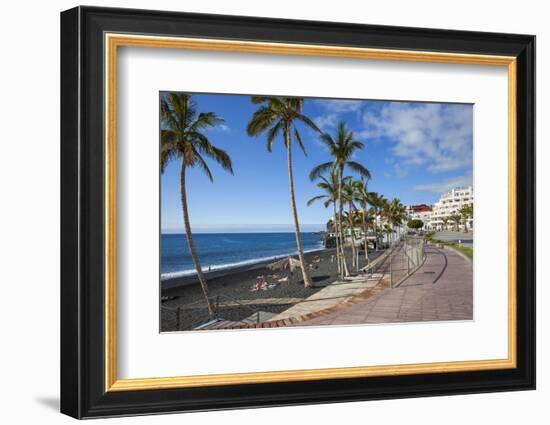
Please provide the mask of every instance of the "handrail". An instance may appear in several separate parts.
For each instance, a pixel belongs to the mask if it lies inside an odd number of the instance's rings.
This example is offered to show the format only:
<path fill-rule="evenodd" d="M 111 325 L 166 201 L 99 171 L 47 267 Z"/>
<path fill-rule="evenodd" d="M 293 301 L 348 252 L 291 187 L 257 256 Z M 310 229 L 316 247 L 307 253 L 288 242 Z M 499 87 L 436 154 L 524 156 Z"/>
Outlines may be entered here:
<path fill-rule="evenodd" d="M 214 305 L 214 316 L 213 320 L 224 320 L 220 315 L 220 306 L 223 307 L 223 303 L 220 303 L 220 298 L 235 304 L 251 312 L 250 316 L 256 315 L 256 323 L 260 323 L 260 312 L 261 310 L 253 308 L 235 299 L 225 295 L 210 296 L 208 300 Z M 161 305 L 161 309 L 164 309 L 168 311 L 175 311 L 177 326 L 179 329 L 180 321 L 180 312 L 187 310 L 192 310 L 194 306 L 201 307 L 205 304 L 205 300 L 199 300 L 172 307 Z"/>

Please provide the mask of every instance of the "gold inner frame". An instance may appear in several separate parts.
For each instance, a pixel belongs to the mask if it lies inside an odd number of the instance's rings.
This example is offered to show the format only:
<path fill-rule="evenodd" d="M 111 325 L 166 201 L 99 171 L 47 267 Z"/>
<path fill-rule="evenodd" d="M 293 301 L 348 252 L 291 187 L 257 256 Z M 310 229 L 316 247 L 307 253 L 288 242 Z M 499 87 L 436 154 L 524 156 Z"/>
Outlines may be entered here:
<path fill-rule="evenodd" d="M 503 56 L 363 48 L 332 46 L 186 38 L 106 33 L 104 41 L 105 51 L 105 212 L 105 330 L 105 391 L 122 391 L 262 383 L 414 374 L 421 373 L 439 373 L 516 368 L 516 287 L 517 283 L 516 268 L 516 198 L 516 57 Z M 507 68 L 508 76 L 508 357 L 503 359 L 353 367 L 278 371 L 129 379 L 118 379 L 116 371 L 117 354 L 116 295 L 116 198 L 116 148 L 117 50 L 119 46 L 239 52 L 384 60 L 502 66 Z"/>

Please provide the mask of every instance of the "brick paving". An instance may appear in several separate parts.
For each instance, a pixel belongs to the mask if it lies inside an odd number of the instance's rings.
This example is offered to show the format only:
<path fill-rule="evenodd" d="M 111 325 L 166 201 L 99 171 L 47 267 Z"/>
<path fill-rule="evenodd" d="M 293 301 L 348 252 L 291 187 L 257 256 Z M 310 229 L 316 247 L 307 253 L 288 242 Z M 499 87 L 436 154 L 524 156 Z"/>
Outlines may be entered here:
<path fill-rule="evenodd" d="M 365 300 L 327 314 L 294 324 L 295 326 L 316 325 L 330 325 L 405 322 L 416 321 L 469 320 L 473 319 L 473 273 L 472 262 L 452 249 L 441 249 L 428 245 L 426 249 L 426 261 L 416 272 L 402 282 L 400 286 L 392 289 L 388 288 Z"/>

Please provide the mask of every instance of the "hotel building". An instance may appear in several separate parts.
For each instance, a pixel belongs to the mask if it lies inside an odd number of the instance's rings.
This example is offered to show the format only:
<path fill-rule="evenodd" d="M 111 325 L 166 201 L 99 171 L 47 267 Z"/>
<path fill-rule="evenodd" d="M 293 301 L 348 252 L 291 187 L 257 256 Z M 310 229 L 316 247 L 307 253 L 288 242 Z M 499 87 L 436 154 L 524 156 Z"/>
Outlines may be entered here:
<path fill-rule="evenodd" d="M 409 220 L 418 219 L 422 221 L 424 225 L 423 224 L 422 230 L 430 230 L 432 229 L 431 225 L 432 215 L 433 210 L 432 206 L 424 204 L 418 205 L 412 205 L 408 207 L 408 216 Z"/>
<path fill-rule="evenodd" d="M 453 189 L 442 195 L 439 201 L 435 203 L 432 210 L 430 226 L 434 230 L 446 230 L 443 219 L 444 217 L 448 217 L 454 214 L 458 214 L 458 212 L 463 206 L 473 204 L 474 200 L 473 188 L 471 186 L 467 187 L 461 187 Z M 468 220 L 468 228 L 471 232 L 473 228 L 473 217 Z M 451 228 L 455 225 L 449 220 L 446 227 Z M 464 225 L 461 221 L 459 227 L 460 231 L 464 229 Z"/>

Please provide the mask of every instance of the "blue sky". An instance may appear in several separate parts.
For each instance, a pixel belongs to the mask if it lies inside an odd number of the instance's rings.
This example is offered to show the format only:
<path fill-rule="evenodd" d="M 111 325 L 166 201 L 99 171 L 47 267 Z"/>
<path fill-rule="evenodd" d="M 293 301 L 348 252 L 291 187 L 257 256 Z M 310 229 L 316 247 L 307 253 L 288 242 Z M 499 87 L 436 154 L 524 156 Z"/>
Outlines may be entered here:
<path fill-rule="evenodd" d="M 356 138 L 364 143 L 366 147 L 353 158 L 368 168 L 373 176 L 368 189 L 381 193 L 387 198 L 397 197 L 405 204 L 434 203 L 445 190 L 454 187 L 472 184 L 472 139 L 473 105 L 408 102 L 360 101 L 310 98 L 305 100 L 303 112 L 315 121 L 321 130 L 333 134 L 338 121 L 345 120 Z M 266 136 L 250 137 L 246 134 L 246 124 L 258 106 L 251 103 L 248 95 L 193 95 L 200 112 L 215 112 L 226 121 L 216 128 L 208 130 L 206 134 L 214 145 L 228 152 L 233 162 L 234 175 L 230 175 L 212 161 L 208 161 L 214 177 L 212 184 L 199 168 L 188 171 L 187 190 L 191 224 L 194 232 L 241 231 L 291 231 L 293 222 L 290 207 L 286 155 L 282 138 L 277 139 L 271 153 L 266 150 Z M 314 131 L 298 125 L 308 157 L 295 145 L 293 157 L 296 199 L 300 220 L 304 231 L 320 230 L 331 214 L 320 202 L 307 207 L 307 200 L 320 193 L 308 176 L 310 170 L 319 163 L 330 161 L 330 156 Z M 161 176 L 161 228 L 163 232 L 181 231 L 183 226 L 179 188 L 179 162 L 172 162 Z"/>

